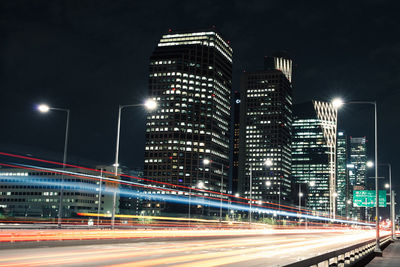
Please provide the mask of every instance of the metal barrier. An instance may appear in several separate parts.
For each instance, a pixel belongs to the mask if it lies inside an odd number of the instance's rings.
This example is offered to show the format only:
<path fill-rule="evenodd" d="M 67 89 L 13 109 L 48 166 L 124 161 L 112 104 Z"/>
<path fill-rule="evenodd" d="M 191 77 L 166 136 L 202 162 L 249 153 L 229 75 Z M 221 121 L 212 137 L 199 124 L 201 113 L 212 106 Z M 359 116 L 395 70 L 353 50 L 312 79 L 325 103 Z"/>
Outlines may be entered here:
<path fill-rule="evenodd" d="M 371 256 L 374 252 L 376 241 L 375 239 L 371 240 L 360 243 L 341 249 L 333 251 L 310 258 L 303 260 L 298 261 L 284 266 L 285 267 L 318 267 L 316 266 L 333 267 L 338 266 L 342 267 L 353 266 L 360 261 L 366 257 Z M 385 236 L 380 239 L 381 247 L 391 241 L 390 234 L 389 236 Z"/>

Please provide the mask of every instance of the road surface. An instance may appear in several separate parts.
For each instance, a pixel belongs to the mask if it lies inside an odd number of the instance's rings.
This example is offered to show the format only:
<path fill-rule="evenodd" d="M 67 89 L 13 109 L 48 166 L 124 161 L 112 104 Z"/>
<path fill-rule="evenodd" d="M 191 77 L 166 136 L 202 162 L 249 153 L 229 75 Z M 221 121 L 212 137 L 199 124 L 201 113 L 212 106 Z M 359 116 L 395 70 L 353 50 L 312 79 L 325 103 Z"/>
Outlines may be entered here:
<path fill-rule="evenodd" d="M 253 236 L 227 236 L 211 237 L 200 240 L 195 236 L 187 240 L 181 240 L 172 238 L 168 241 L 157 241 L 157 238 L 145 241 L 140 239 L 135 242 L 112 244 L 82 245 L 58 247 L 43 247 L 24 249 L 4 249 L 0 251 L 0 266 L 129 266 L 186 266 L 190 267 L 199 266 L 280 266 L 302 259 L 314 256 L 373 238 L 375 231 L 347 230 L 306 230 L 288 231 L 280 230 L 278 231 L 265 231 Z"/>

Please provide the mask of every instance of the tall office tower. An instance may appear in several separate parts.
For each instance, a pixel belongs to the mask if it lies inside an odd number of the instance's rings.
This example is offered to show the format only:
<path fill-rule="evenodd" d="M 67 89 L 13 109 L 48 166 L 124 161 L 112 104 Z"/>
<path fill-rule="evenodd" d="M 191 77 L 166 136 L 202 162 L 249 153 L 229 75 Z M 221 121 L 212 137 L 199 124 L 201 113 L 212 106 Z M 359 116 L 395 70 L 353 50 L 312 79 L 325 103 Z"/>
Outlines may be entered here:
<path fill-rule="evenodd" d="M 208 190 L 220 192 L 221 188 L 221 175 L 223 179 L 222 191 L 226 193 L 229 161 L 230 102 L 232 78 L 232 55 L 233 51 L 228 42 L 221 38 L 220 34 L 213 29 L 201 31 L 169 32 L 162 36 L 150 59 L 149 76 L 149 95 L 158 101 L 158 109 L 147 116 L 144 174 L 145 177 L 164 182 L 187 186 L 196 186 L 199 182 L 203 182 Z M 212 162 L 206 167 L 203 162 L 205 158 Z"/>
<path fill-rule="evenodd" d="M 239 156 L 239 190 L 241 194 L 252 199 L 272 202 L 277 204 L 289 201 L 291 194 L 291 137 L 292 115 L 292 85 L 288 77 L 276 65 L 273 69 L 270 65 L 266 65 L 265 71 L 247 72 L 242 74 L 240 95 L 241 99 L 240 107 Z M 291 65 L 291 60 L 287 58 L 280 58 L 278 62 L 284 61 Z M 266 159 L 271 164 L 266 164 Z"/>
<path fill-rule="evenodd" d="M 355 137 L 357 138 L 350 137 L 350 153 L 349 176 L 350 182 L 352 186 L 351 190 L 353 191 L 364 190 L 368 190 L 367 179 L 366 181 L 367 175 L 367 160 L 366 141 L 366 137 Z M 355 219 L 367 220 L 369 216 L 368 215 L 368 209 L 361 207 L 353 207 L 353 214 L 352 214 Z M 371 208 L 369 212 L 373 211 Z"/>
<path fill-rule="evenodd" d="M 353 186 L 360 186 L 365 188 L 367 186 L 366 181 L 366 166 L 367 162 L 366 145 L 366 137 L 358 137 L 356 138 L 350 137 L 350 163 L 353 168 L 349 176 L 350 177 L 350 181 Z"/>
<path fill-rule="evenodd" d="M 273 69 L 279 70 L 284 74 L 291 84 L 292 80 L 292 74 L 293 70 L 292 61 L 288 56 L 286 52 L 277 52 L 272 56 L 265 56 L 264 59 L 264 70 L 275 70 Z"/>
<path fill-rule="evenodd" d="M 295 105 L 294 112 L 292 152 L 292 176 L 297 183 L 302 183 L 307 184 L 308 190 L 308 203 L 307 208 L 317 211 L 328 212 L 334 217 L 335 211 L 336 184 L 335 179 L 335 153 L 336 131 L 337 110 L 333 108 L 332 104 L 326 102 L 314 101 L 301 104 Z"/>
<path fill-rule="evenodd" d="M 336 155 L 337 159 L 337 178 L 336 182 L 337 192 L 337 214 L 341 216 L 349 216 L 351 207 L 350 204 L 351 199 L 349 189 L 350 191 L 349 183 L 347 167 L 347 162 L 348 147 L 347 136 L 345 132 L 339 129 L 337 137 L 337 151 Z"/>

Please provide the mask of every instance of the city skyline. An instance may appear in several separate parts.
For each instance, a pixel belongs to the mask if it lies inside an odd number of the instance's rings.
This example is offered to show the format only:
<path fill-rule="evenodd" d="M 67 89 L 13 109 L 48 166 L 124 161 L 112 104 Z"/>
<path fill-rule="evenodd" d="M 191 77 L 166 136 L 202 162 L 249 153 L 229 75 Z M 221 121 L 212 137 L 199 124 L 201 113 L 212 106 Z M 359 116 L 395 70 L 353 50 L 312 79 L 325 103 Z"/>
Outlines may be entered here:
<path fill-rule="evenodd" d="M 46 155 L 46 152 L 40 153 L 38 147 L 44 151 L 61 153 L 60 139 L 62 139 L 62 131 L 55 131 L 63 126 L 59 119 L 62 114 L 49 114 L 44 116 L 34 111 L 35 105 L 45 101 L 54 106 L 71 108 L 71 138 L 69 154 L 103 163 L 111 163 L 114 138 L 115 113 L 119 104 L 138 104 L 146 98 L 147 76 L 144 71 L 150 52 L 157 44 L 156 40 L 158 34 L 152 33 L 148 39 L 140 38 L 144 43 L 151 44 L 138 50 L 147 50 L 147 55 L 143 52 L 146 64 L 135 63 L 131 68 L 140 70 L 138 85 L 133 86 L 128 90 L 109 89 L 96 90 L 104 87 L 94 81 L 91 87 L 82 90 L 78 82 L 76 88 L 60 86 L 56 89 L 43 84 L 38 87 L 32 83 L 17 90 L 13 90 L 8 81 L 16 78 L 12 75 L 5 81 L 6 94 L 3 99 L 11 99 L 1 107 L 7 108 L 11 103 L 15 103 L 15 120 L 23 122 L 25 131 L 18 131 L 17 128 L 9 127 L 2 133 L 5 144 L 1 145 L 8 151 L 15 150 L 40 156 Z M 244 70 L 252 70 L 262 69 L 262 62 L 255 62 L 255 55 L 264 56 L 272 53 L 277 50 L 286 49 L 295 59 L 293 81 L 295 87 L 294 94 L 294 102 L 298 103 L 310 99 L 316 99 L 328 101 L 335 96 L 342 95 L 346 99 L 360 99 L 360 94 L 350 90 L 339 91 L 330 89 L 322 90 L 312 90 L 318 83 L 307 82 L 307 86 L 311 88 L 307 90 L 304 81 L 306 73 L 311 70 L 300 65 L 319 61 L 314 57 L 301 58 L 302 53 L 297 52 L 300 47 L 305 51 L 306 47 L 300 46 L 295 46 L 286 41 L 275 39 L 272 45 L 267 48 L 244 50 L 242 39 L 234 38 L 237 34 L 226 28 L 224 22 L 215 26 L 234 48 L 238 46 L 233 59 L 238 58 L 238 63 L 233 63 L 233 90 L 238 89 L 239 74 Z M 120 165 L 126 165 L 130 167 L 141 167 L 143 160 L 142 150 L 144 138 L 144 124 L 146 113 L 138 111 L 127 111 L 122 117 Z M 347 107 L 339 112 L 339 127 L 345 129 L 350 135 L 359 136 L 363 135 L 372 136 L 372 127 L 366 127 L 370 121 L 370 112 L 363 107 Z M 175 31 L 184 28 L 206 28 L 198 24 L 189 24 L 183 27 L 175 23 L 175 27 L 167 29 L 154 25 L 160 32 Z M 16 41 L 14 28 L 9 27 L 9 40 Z M 23 35 L 32 45 L 36 43 L 35 37 Z M 48 16 L 48 21 L 52 21 L 52 10 L 43 10 Z M 64 10 L 64 16 L 75 9 L 72 5 Z M 384 153 L 386 144 L 382 143 L 383 150 L 381 154 L 386 158 L 389 153 Z M 373 99 L 372 95 L 367 92 L 361 96 Z M 73 71 L 70 65 L 64 65 L 65 70 Z M 262 41 L 262 37 L 250 38 L 254 41 Z M 382 123 L 379 128 L 385 131 L 386 123 Z M 378 105 L 379 109 L 388 109 L 385 105 Z M 71 21 L 66 17 L 60 16 L 67 23 Z M 327 57 L 323 60 L 334 62 L 332 58 Z M 71 97 L 77 96 L 77 101 L 71 101 Z M 15 98 L 16 94 L 21 94 L 22 98 Z M 20 17 L 20 23 L 24 23 L 24 18 Z M 383 122 L 388 118 L 382 114 Z M 353 120 L 349 113 L 358 118 Z M 15 137 L 21 140 L 17 145 Z M 10 118 L 6 117 L 5 123 L 9 122 Z M 118 36 L 109 37 L 118 40 Z M 86 85 L 86 80 L 79 76 Z M 126 75 L 125 79 L 133 80 Z M 58 44 L 60 49 L 66 48 Z M 89 133 L 88 127 L 94 131 Z M 142 88 L 136 91 L 132 88 Z M 77 127 L 83 129 L 77 132 Z M 94 151 L 91 156 L 88 151 Z M 40 126 L 34 128 L 32 124 Z M 394 180 L 394 187 L 398 186 Z M 79 47 L 78 43 L 73 47 Z M 46 40 L 55 41 L 50 38 Z M 40 52 L 45 55 L 45 51 Z M 369 148 L 369 152 L 374 150 Z M 207 24 L 203 21 L 202 25 Z"/>
<path fill-rule="evenodd" d="M 400 145 L 396 137 L 400 129 L 398 98 L 400 94 L 400 34 L 399 2 L 391 0 L 354 2 L 253 0 L 194 1 L 166 0 L 131 1 L 3 0 L 0 4 L 0 63 L 0 241 L 3 264 L 8 266 L 33 265 L 159 266 L 262 266 L 379 265 L 398 266 L 400 250 L 400 210 L 398 206 Z"/>

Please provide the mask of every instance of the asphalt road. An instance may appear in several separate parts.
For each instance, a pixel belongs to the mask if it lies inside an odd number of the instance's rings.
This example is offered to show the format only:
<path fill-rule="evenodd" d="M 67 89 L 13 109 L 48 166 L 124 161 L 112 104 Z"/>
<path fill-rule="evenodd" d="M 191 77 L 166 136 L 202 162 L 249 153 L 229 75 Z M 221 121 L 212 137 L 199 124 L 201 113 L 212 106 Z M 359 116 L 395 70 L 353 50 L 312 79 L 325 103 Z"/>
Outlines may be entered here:
<path fill-rule="evenodd" d="M 351 230 L 347 231 L 339 230 L 330 231 L 326 230 L 300 230 L 296 232 L 277 231 L 261 232 L 257 236 L 245 237 L 240 236 L 213 238 L 198 240 L 195 236 L 189 240 L 176 240 L 172 239 L 168 241 L 141 241 L 130 243 L 83 245 L 56 247 L 24 248 L 16 249 L 5 249 L 0 251 L 0 266 L 188 266 L 192 267 L 197 266 L 279 266 L 317 255 L 373 238 L 375 231 L 363 231 Z"/>

